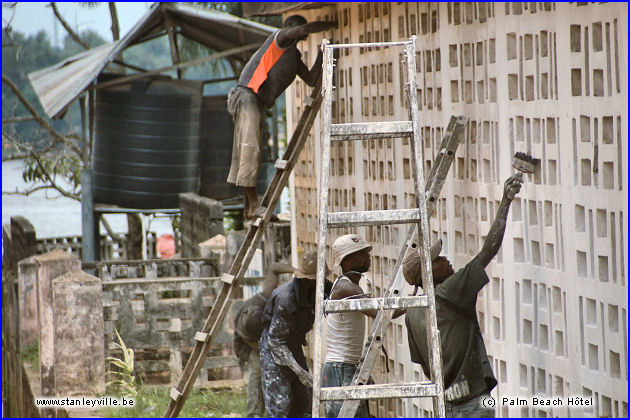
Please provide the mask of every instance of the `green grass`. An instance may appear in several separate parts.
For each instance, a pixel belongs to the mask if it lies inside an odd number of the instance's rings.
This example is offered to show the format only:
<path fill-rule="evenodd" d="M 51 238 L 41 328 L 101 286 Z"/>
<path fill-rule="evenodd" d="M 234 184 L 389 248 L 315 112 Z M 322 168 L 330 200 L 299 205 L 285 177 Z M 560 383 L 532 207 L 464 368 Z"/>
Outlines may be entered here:
<path fill-rule="evenodd" d="M 38 340 L 26 347 L 21 353 L 21 359 L 28 364 L 34 369 L 38 371 L 40 366 L 39 355 L 39 347 Z"/>
<path fill-rule="evenodd" d="M 241 388 L 236 389 L 206 390 L 192 390 L 179 415 L 180 418 L 191 417 L 244 417 L 247 403 L 246 389 Z M 168 387 L 151 388 L 139 387 L 135 406 L 127 408 L 119 407 L 109 407 L 99 410 L 99 414 L 104 417 L 124 418 L 143 417 L 162 417 L 170 400 Z"/>

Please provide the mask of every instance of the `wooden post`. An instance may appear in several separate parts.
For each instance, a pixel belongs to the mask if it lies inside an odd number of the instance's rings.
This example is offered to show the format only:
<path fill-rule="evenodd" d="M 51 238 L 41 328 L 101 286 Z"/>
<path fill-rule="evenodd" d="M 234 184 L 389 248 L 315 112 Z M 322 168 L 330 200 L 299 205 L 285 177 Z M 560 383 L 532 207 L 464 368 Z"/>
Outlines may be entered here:
<path fill-rule="evenodd" d="M 81 196 L 82 218 L 82 259 L 84 262 L 91 261 L 96 261 L 98 253 L 98 236 L 96 233 L 98 226 L 95 226 L 94 219 L 95 220 L 93 198 L 93 171 L 91 165 L 90 146 L 88 128 L 88 116 L 86 95 L 82 95 L 79 99 L 80 104 L 82 128 L 82 136 L 84 140 L 82 151 L 82 157 L 83 169 L 81 173 Z"/>

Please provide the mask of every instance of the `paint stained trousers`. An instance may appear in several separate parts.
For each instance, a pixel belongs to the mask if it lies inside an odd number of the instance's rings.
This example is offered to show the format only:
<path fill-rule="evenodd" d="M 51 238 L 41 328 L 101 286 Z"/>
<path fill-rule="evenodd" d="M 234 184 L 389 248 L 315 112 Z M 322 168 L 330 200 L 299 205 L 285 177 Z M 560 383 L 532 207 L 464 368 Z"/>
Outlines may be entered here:
<path fill-rule="evenodd" d="M 262 386 L 267 414 L 270 417 L 311 417 L 312 405 L 312 391 L 300 382 L 297 376 L 290 368 L 276 364 L 270 349 L 263 341 L 267 339 L 265 330 L 261 339 L 261 348 L 260 352 L 261 364 L 261 372 Z M 304 359 L 302 354 L 302 358 L 296 357 L 296 360 Z"/>
<path fill-rule="evenodd" d="M 234 121 L 234 133 L 231 165 L 227 181 L 241 187 L 256 187 L 257 176 L 261 159 L 263 122 L 264 108 L 253 91 L 245 87 L 238 86 L 231 89 L 228 95 L 228 104 L 227 108 Z"/>

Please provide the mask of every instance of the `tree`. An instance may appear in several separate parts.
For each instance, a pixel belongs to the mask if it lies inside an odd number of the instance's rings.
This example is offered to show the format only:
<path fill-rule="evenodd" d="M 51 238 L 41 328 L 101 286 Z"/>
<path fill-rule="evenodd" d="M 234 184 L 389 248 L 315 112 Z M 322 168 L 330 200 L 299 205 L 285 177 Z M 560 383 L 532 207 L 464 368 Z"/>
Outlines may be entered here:
<path fill-rule="evenodd" d="M 89 30 L 77 34 L 64 19 L 53 2 L 49 5 L 57 19 L 67 31 L 62 48 L 52 46 L 46 33 L 42 30 L 33 36 L 27 37 L 20 33 L 12 30 L 11 23 L 12 19 L 3 20 L 3 86 L 9 89 L 3 89 L 3 160 L 14 159 L 25 159 L 25 167 L 23 177 L 25 181 L 32 182 L 35 186 L 23 191 L 4 192 L 2 193 L 28 195 L 41 189 L 52 189 L 67 197 L 80 200 L 80 174 L 84 164 L 85 150 L 88 146 L 81 135 L 80 124 L 80 111 L 75 103 L 61 121 L 54 121 L 46 116 L 27 77 L 28 73 L 56 63 L 62 59 L 99 45 L 105 42 L 96 32 Z M 118 37 L 118 23 L 114 5 L 110 4 L 111 15 L 117 20 L 112 23 L 113 38 Z M 3 8 L 11 15 L 19 5 L 15 3 L 3 3 Z"/>

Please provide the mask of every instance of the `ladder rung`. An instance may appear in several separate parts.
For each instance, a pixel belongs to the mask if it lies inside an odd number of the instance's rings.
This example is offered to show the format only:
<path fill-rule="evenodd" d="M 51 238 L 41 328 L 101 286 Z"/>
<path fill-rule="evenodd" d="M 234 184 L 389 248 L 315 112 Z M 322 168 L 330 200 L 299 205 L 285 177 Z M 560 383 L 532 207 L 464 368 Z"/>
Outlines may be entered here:
<path fill-rule="evenodd" d="M 281 159 L 277 159 L 275 162 L 274 166 L 276 169 L 280 169 L 283 170 L 287 168 L 288 162 L 289 161 Z"/>
<path fill-rule="evenodd" d="M 398 137 L 405 136 L 412 134 L 413 130 L 411 121 L 391 121 L 387 122 L 350 123 L 338 124 L 332 124 L 331 131 L 331 136 L 336 138 L 332 140 L 362 140 L 367 137 L 377 139 Z"/>
<path fill-rule="evenodd" d="M 200 331 L 197 331 L 193 339 L 199 342 L 206 342 L 209 336 L 207 333 L 204 333 Z"/>
<path fill-rule="evenodd" d="M 335 49 L 343 48 L 347 48 L 362 47 L 366 48 L 377 47 L 385 47 L 402 46 L 406 46 L 414 41 L 389 41 L 387 42 L 361 43 L 332 44 L 326 45 L 326 48 L 337 48 Z"/>
<path fill-rule="evenodd" d="M 169 393 L 172 400 L 174 401 L 178 401 L 182 394 L 182 393 L 178 391 L 174 386 L 173 388 L 171 388 Z"/>
<path fill-rule="evenodd" d="M 321 387 L 320 399 L 329 401 L 333 400 L 338 401 L 343 400 L 360 399 L 402 398 L 425 397 L 432 397 L 437 395 L 437 388 L 435 384 L 431 382 L 414 382 L 416 383 L 394 384 L 382 384 L 340 387 Z"/>
<path fill-rule="evenodd" d="M 328 213 L 328 227 L 346 227 L 370 225 L 379 225 L 394 224 L 413 223 L 419 221 L 419 209 L 401 209 L 399 210 L 387 210 L 369 211 Z"/>
<path fill-rule="evenodd" d="M 222 281 L 227 284 L 231 284 L 233 281 L 235 277 L 232 275 L 228 273 L 224 273 L 221 277 L 221 281 Z"/>
<path fill-rule="evenodd" d="M 324 313 L 331 313 L 366 310 L 391 309 L 421 307 L 428 307 L 428 298 L 425 294 L 420 296 L 397 297 L 383 298 L 349 299 L 345 300 L 328 300 L 325 302 Z"/>

